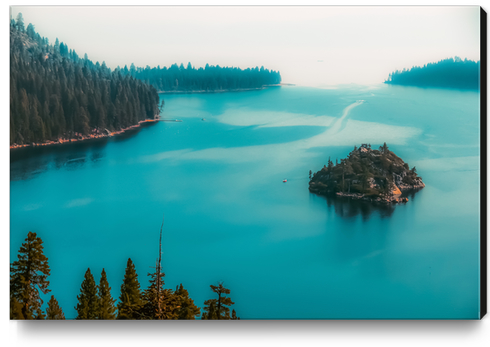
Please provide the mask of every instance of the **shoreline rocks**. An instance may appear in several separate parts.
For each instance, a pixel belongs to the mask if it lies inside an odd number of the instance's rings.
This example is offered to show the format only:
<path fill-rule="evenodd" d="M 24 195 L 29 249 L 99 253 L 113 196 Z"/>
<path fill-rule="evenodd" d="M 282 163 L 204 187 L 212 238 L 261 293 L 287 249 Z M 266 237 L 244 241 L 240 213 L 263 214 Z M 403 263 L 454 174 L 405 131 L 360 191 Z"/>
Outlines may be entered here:
<path fill-rule="evenodd" d="M 120 130 L 111 132 L 106 129 L 101 133 L 96 133 L 94 132 L 88 135 L 77 135 L 73 138 L 60 138 L 56 141 L 49 141 L 41 143 L 21 144 L 23 145 L 14 144 L 10 146 L 10 149 L 13 149 L 29 147 L 37 147 L 53 145 L 57 145 L 67 143 L 79 142 L 93 139 L 106 138 L 122 134 L 130 130 L 141 127 L 142 124 L 149 123 L 154 123 L 159 121 L 160 117 L 152 119 L 147 119 L 140 121 L 136 124 Z"/>

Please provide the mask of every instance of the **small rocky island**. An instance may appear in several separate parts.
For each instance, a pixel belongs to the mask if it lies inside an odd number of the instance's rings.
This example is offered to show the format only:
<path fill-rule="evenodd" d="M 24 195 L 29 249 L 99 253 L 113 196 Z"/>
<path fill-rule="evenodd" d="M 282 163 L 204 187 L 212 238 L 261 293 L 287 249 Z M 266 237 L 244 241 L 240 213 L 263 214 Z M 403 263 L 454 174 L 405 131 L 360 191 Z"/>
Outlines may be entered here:
<path fill-rule="evenodd" d="M 415 167 L 411 168 L 400 158 L 389 149 L 385 142 L 378 150 L 372 149 L 370 144 L 362 144 L 360 148 L 354 147 L 353 151 L 349 153 L 348 157 L 335 164 L 329 158 L 328 163 L 319 171 L 310 176 L 309 188 L 310 192 L 326 196 L 333 195 L 355 199 L 360 199 L 373 202 L 390 203 L 407 202 L 409 198 L 401 196 L 403 191 L 420 189 L 426 186 L 417 174 Z"/>

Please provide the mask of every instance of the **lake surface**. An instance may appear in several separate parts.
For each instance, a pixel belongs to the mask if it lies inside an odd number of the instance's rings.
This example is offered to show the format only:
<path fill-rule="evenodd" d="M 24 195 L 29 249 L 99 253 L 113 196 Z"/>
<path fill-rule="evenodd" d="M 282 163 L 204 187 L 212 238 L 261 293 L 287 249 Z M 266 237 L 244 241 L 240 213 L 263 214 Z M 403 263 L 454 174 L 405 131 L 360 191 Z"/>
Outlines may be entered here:
<path fill-rule="evenodd" d="M 378 85 L 370 86 L 349 85 L 334 89 L 286 87 L 251 92 L 211 94 L 165 95 L 164 119 L 181 119 L 182 122 L 160 122 L 114 138 L 57 146 L 11 151 L 10 216 L 10 258 L 12 262 L 29 230 L 42 238 L 51 269 L 50 290 L 58 300 L 68 319 L 76 316 L 75 306 L 85 271 L 89 266 L 98 284 L 102 267 L 106 270 L 113 296 L 118 299 L 128 256 L 134 261 L 142 288 L 146 288 L 158 254 L 159 231 L 164 213 L 163 262 L 166 289 L 182 283 L 198 307 L 214 296 L 208 285 L 222 281 L 229 290 L 237 313 L 242 319 L 397 318 L 477 319 L 479 312 L 480 150 L 479 92 Z M 427 187 L 411 196 L 409 203 L 380 209 L 367 204 L 327 199 L 308 192 L 308 170 L 317 171 L 330 159 L 343 158 L 357 145 L 369 142 L 375 149 L 384 143 L 421 175 Z"/>

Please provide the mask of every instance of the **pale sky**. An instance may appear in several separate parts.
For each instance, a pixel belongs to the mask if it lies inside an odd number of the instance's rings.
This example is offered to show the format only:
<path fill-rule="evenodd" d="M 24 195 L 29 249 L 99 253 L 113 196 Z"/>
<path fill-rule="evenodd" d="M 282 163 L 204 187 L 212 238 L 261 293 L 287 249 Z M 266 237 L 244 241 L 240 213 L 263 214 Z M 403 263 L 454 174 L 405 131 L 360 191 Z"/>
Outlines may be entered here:
<path fill-rule="evenodd" d="M 317 7 L 270 6 L 254 7 L 176 7 L 31 7 L 15 6 L 10 9 L 14 18 L 22 11 L 25 24 L 32 23 L 40 34 L 53 42 L 58 38 L 81 56 L 86 53 L 92 61 L 105 61 L 110 68 L 133 64 L 137 66 L 168 66 L 174 63 L 189 63 L 197 67 L 206 65 L 235 66 L 242 68 L 261 66 L 281 72 L 283 82 L 314 86 L 354 83 L 367 84 L 383 82 L 392 71 L 456 56 L 479 61 L 479 6 L 447 7 Z"/>

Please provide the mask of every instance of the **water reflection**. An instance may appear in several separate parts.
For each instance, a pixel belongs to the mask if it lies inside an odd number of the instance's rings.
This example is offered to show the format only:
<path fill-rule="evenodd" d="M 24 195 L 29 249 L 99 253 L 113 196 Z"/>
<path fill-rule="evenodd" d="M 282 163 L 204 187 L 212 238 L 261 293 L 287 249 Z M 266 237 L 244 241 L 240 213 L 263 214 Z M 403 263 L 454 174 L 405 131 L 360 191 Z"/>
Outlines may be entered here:
<path fill-rule="evenodd" d="M 31 179 L 48 170 L 53 169 L 57 170 L 64 169 L 72 171 L 80 169 L 89 163 L 92 167 L 98 166 L 106 155 L 106 146 L 111 142 L 120 142 L 128 140 L 138 134 L 142 127 L 139 127 L 114 137 L 108 138 L 95 139 L 88 141 L 69 143 L 61 145 L 57 145 L 21 148 L 10 151 L 10 180 L 14 181 Z"/>
<path fill-rule="evenodd" d="M 17 149 L 10 152 L 10 176 L 11 181 L 25 180 L 37 177 L 38 175 L 51 169 L 57 170 L 64 169 L 72 171 L 79 169 L 90 163 L 94 166 L 99 164 L 100 160 L 105 157 L 105 148 L 109 139 L 100 139 L 92 141 L 66 144 L 60 146 L 56 145 L 43 147 L 25 148 Z"/>
<path fill-rule="evenodd" d="M 370 217 L 374 213 L 378 213 L 381 218 L 386 218 L 391 216 L 395 209 L 395 204 L 376 203 L 365 201 L 332 196 L 326 198 L 328 210 L 333 209 L 338 216 L 345 218 L 353 218 L 359 215 L 361 216 L 363 221 L 368 221 Z"/>
<path fill-rule="evenodd" d="M 391 203 L 379 203 L 366 201 L 334 196 L 326 196 L 327 205 L 329 210 L 333 209 L 338 216 L 345 218 L 353 218 L 359 215 L 361 216 L 363 221 L 368 221 L 370 217 L 373 213 L 378 213 L 381 219 L 386 218 L 391 216 L 395 210 L 397 204 Z M 423 188 L 413 189 L 405 191 L 399 197 L 406 197 L 413 203 L 417 192 Z"/>

